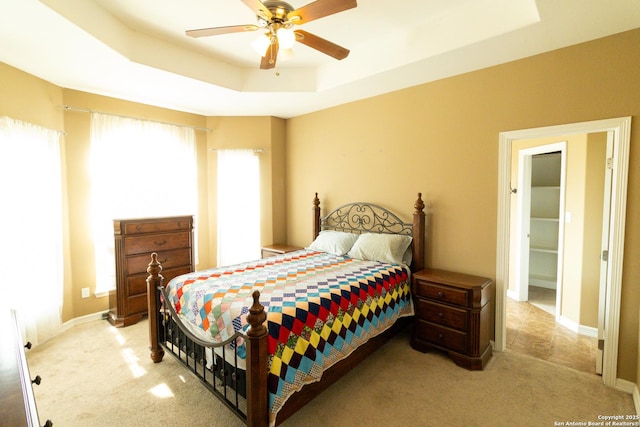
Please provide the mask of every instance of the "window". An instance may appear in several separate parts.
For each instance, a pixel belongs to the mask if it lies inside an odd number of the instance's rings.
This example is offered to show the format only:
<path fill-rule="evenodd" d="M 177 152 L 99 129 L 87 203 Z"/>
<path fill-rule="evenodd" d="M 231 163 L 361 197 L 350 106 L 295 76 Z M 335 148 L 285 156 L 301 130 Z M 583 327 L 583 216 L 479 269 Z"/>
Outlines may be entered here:
<path fill-rule="evenodd" d="M 60 331 L 63 294 L 62 195 L 62 183 L 59 132 L 5 117 L 0 117 L 0 199 L 4 205 L 0 212 L 0 222 L 4 225 L 2 235 L 3 242 L 0 246 L 0 269 L 2 276 L 0 287 L 3 305 L 7 304 L 17 311 L 23 331 L 23 337 L 35 344 L 55 336 Z"/>
<path fill-rule="evenodd" d="M 218 150 L 217 197 L 217 227 L 218 265 L 228 265 L 258 259 L 260 255 L 260 210 L 259 206 L 260 194 L 259 159 L 254 150 L 246 149 L 228 150 Z"/>
<path fill-rule="evenodd" d="M 177 215 L 195 215 L 197 211 L 197 177 L 194 129 L 186 127 L 92 112 L 91 121 L 91 148 L 92 212 L 96 267 L 96 293 L 105 292 L 115 287 L 115 263 L 113 227 L 113 219 L 172 216 Z"/>

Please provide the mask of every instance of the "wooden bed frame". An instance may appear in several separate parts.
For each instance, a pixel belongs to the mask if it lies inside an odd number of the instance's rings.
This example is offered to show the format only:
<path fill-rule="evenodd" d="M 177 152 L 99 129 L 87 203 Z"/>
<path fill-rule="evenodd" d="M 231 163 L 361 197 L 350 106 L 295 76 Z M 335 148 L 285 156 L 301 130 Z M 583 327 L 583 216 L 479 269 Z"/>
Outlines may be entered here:
<path fill-rule="evenodd" d="M 320 217 L 320 203 L 316 193 L 313 202 L 313 240 L 317 237 L 321 230 L 329 229 L 361 233 L 367 232 L 412 234 L 412 259 L 411 270 L 415 272 L 424 268 L 425 242 L 425 222 L 424 205 L 420 192 L 414 206 L 413 223 L 403 223 L 395 214 L 381 207 L 366 203 L 353 203 L 341 206 L 324 217 Z M 266 320 L 266 313 L 259 301 L 260 293 L 255 291 L 247 319 L 250 326 L 245 337 L 246 353 L 246 414 L 234 407 L 226 397 L 222 400 L 242 419 L 245 414 L 247 425 L 253 427 L 269 425 L 268 395 L 267 382 L 268 376 L 267 329 L 264 324 Z M 407 318 L 401 318 L 389 329 L 366 342 L 349 356 L 323 372 L 321 381 L 305 385 L 302 389 L 291 396 L 277 414 L 276 424 L 280 424 L 308 402 L 344 375 L 393 336 L 399 330 L 406 325 Z M 154 252 L 147 270 L 149 330 L 151 358 L 155 363 L 162 362 L 166 340 L 161 338 L 163 322 L 167 321 L 167 310 L 162 311 L 160 294 L 164 286 L 161 272 L 162 268 Z M 236 391 L 236 406 L 238 400 Z"/>

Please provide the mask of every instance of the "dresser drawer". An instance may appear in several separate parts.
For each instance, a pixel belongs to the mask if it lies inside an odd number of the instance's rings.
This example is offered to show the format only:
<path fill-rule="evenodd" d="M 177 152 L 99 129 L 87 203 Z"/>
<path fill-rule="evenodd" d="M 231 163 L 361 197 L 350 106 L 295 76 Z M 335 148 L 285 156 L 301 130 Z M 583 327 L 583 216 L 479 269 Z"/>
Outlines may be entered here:
<path fill-rule="evenodd" d="M 420 320 L 417 323 L 415 333 L 417 338 L 431 343 L 434 345 L 453 351 L 461 353 L 465 353 L 467 349 L 466 348 L 467 334 L 453 329 Z"/>
<path fill-rule="evenodd" d="M 147 272 L 129 276 L 127 280 L 129 293 L 130 296 L 147 293 L 147 285 L 146 280 L 148 275 Z M 183 267 L 175 268 L 164 270 L 161 273 L 164 278 L 164 285 L 168 284 L 170 280 L 179 275 L 190 273 L 191 269 L 188 265 Z"/>
<path fill-rule="evenodd" d="M 159 221 L 127 222 L 124 222 L 121 232 L 127 235 L 135 234 L 158 233 L 182 230 L 189 231 L 191 228 L 191 217 L 185 218 L 168 219 Z"/>
<path fill-rule="evenodd" d="M 463 289 L 453 288 L 418 279 L 415 281 L 414 292 L 417 296 L 465 307 L 469 306 L 469 292 Z"/>
<path fill-rule="evenodd" d="M 158 255 L 158 261 L 162 264 L 163 272 L 171 268 L 185 266 L 191 266 L 191 248 L 185 248 L 183 249 L 179 249 L 167 251 L 157 251 Z M 129 275 L 141 273 L 146 273 L 150 258 L 149 253 L 131 256 L 126 258 L 126 274 Z"/>
<path fill-rule="evenodd" d="M 416 298 L 416 315 L 421 319 L 434 323 L 457 329 L 461 331 L 466 331 L 467 327 L 468 311 L 428 301 L 421 298 Z"/>
<path fill-rule="evenodd" d="M 144 294 L 140 294 L 128 297 L 127 301 L 128 311 L 129 315 L 146 314 L 148 308 L 147 293 L 142 293 Z"/>
<path fill-rule="evenodd" d="M 144 236 L 126 237 L 124 243 L 125 255 L 163 251 L 180 248 L 187 248 L 191 246 L 191 233 L 187 231 L 181 232 L 160 234 Z"/>

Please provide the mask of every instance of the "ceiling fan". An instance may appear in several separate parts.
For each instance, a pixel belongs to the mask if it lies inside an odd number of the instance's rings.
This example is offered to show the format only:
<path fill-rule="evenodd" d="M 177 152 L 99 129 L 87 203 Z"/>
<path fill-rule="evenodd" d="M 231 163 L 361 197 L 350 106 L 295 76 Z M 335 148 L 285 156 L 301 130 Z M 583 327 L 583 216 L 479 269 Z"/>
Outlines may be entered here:
<path fill-rule="evenodd" d="M 294 26 L 303 24 L 320 18 L 353 8 L 357 6 L 356 0 L 318 0 L 296 9 L 284 1 L 278 1 L 242 0 L 243 3 L 256 13 L 258 24 L 240 25 L 206 28 L 186 31 L 186 35 L 196 38 L 230 33 L 263 30 L 263 35 L 254 42 L 253 47 L 263 56 L 260 65 L 260 69 L 271 69 L 275 67 L 279 48 L 288 49 L 297 41 L 336 59 L 341 60 L 347 57 L 350 51 L 336 44 L 303 30 L 292 30 Z"/>

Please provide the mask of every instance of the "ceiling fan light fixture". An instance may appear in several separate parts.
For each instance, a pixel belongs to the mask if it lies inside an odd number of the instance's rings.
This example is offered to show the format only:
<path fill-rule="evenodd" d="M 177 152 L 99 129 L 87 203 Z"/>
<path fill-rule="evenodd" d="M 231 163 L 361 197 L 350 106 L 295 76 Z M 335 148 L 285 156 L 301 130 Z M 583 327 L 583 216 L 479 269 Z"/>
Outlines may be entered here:
<path fill-rule="evenodd" d="M 267 50 L 271 43 L 270 39 L 266 34 L 262 34 L 262 35 L 252 42 L 252 47 L 261 57 L 265 56 Z"/>
<path fill-rule="evenodd" d="M 292 48 L 295 42 L 295 35 L 293 30 L 282 27 L 277 30 L 277 36 L 279 45 L 283 49 L 288 49 Z"/>

